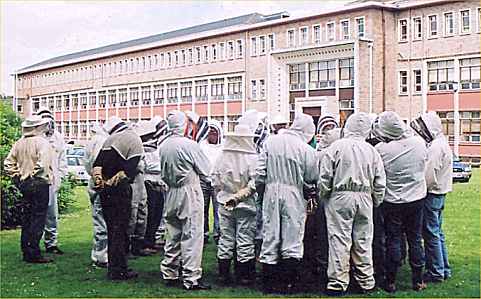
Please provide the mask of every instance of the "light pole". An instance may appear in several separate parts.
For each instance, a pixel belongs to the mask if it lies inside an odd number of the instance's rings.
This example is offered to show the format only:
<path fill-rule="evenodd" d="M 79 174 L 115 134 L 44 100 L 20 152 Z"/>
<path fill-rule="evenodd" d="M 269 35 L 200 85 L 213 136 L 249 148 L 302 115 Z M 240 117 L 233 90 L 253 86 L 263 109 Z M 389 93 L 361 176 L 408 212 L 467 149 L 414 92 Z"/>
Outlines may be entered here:
<path fill-rule="evenodd" d="M 453 82 L 453 101 L 454 101 L 453 105 L 454 111 L 453 110 L 454 118 L 454 152 L 456 156 L 459 156 L 459 149 L 460 127 L 459 106 L 459 83 L 457 82 Z"/>

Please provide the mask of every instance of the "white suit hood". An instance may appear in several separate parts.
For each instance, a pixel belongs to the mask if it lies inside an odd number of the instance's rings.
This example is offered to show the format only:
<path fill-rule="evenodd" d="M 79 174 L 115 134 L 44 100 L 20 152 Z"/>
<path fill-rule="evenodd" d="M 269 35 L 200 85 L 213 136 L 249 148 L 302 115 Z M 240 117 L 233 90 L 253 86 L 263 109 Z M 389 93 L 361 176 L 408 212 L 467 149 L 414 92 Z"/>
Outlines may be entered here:
<path fill-rule="evenodd" d="M 423 114 L 421 117 L 434 139 L 441 135 L 443 131 L 442 126 L 441 120 L 437 114 L 437 113 L 433 111 L 429 111 L 429 112 Z"/>
<path fill-rule="evenodd" d="M 347 120 L 344 129 L 344 137 L 357 137 L 365 139 L 369 136 L 371 129 L 371 122 L 370 118 L 368 114 L 363 112 L 359 112 L 351 115 Z"/>
<path fill-rule="evenodd" d="M 299 134 L 303 139 L 307 144 L 313 137 L 315 133 L 315 126 L 313 120 L 311 116 L 303 113 L 297 113 L 295 116 L 294 120 L 288 131 L 293 131 Z"/>
<path fill-rule="evenodd" d="M 373 126 L 374 135 L 380 137 L 384 140 L 398 140 L 403 138 L 406 134 L 407 130 L 407 126 L 397 113 L 390 111 L 385 111 L 380 114 L 377 120 Z"/>
<path fill-rule="evenodd" d="M 323 134 L 320 137 L 320 139 L 318 145 L 318 150 L 326 149 L 328 147 L 337 140 L 341 138 L 341 129 L 339 128 L 334 128 L 334 129 L 327 131 Z"/>
<path fill-rule="evenodd" d="M 169 132 L 172 133 L 183 136 L 187 125 L 187 119 L 186 115 L 182 112 L 177 110 L 172 110 L 174 111 L 170 111 L 167 117 L 167 121 L 169 129 Z"/>

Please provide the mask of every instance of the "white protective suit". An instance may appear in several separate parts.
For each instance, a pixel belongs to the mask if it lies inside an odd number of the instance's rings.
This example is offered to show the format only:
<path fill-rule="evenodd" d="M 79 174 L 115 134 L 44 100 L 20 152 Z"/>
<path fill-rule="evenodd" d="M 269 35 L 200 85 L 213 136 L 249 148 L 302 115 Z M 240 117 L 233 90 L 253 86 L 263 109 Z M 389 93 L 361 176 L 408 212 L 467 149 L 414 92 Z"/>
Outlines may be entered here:
<path fill-rule="evenodd" d="M 260 263 L 275 265 L 282 259 L 291 259 L 300 260 L 303 256 L 303 241 L 306 216 L 306 201 L 303 195 L 303 184 L 315 183 L 318 177 L 317 160 L 315 150 L 307 144 L 314 137 L 315 129 L 312 117 L 302 113 L 298 113 L 289 129 L 282 134 L 272 136 L 267 139 L 260 154 L 256 170 L 256 185 L 265 185 L 263 204 L 263 242 L 260 257 Z"/>
<path fill-rule="evenodd" d="M 384 197 L 384 201 L 396 204 L 412 202 L 424 198 L 426 194 L 426 182 L 424 176 L 427 155 L 425 143 L 421 137 L 413 135 L 411 131 L 407 129 L 405 124 L 397 114 L 389 111 L 380 114 L 378 120 L 373 129 L 375 136 L 381 137 L 381 140 L 392 140 L 388 142 L 382 142 L 376 145 L 376 149 L 379 153 L 383 162 L 386 174 L 386 192 Z"/>
<path fill-rule="evenodd" d="M 201 264 L 203 249 L 203 215 L 204 203 L 202 191 L 200 185 L 200 179 L 205 179 L 209 172 L 210 167 L 208 158 L 204 155 L 197 143 L 183 136 L 187 123 L 186 115 L 179 111 L 170 111 L 168 117 L 169 135 L 160 145 L 161 178 L 169 188 L 166 194 L 164 206 L 164 213 L 165 225 L 168 232 L 168 238 L 166 242 L 164 258 L 160 266 L 162 278 L 170 281 L 179 279 L 179 270 L 182 262 L 182 278 L 184 286 L 189 289 L 198 284 L 202 274 Z"/>
<path fill-rule="evenodd" d="M 91 252 L 91 259 L 95 264 L 95 262 L 104 264 L 108 262 L 108 245 L 106 224 L 104 219 L 100 201 L 100 196 L 93 188 L 94 183 L 91 177 L 88 184 L 88 191 L 92 208 L 93 231 L 94 235 L 93 244 Z M 85 149 L 84 166 L 88 174 L 92 176 L 92 166 L 101 150 L 106 139 L 107 139 L 108 135 L 102 127 L 96 124 L 92 129 L 92 132 L 96 134 L 89 141 Z"/>
<path fill-rule="evenodd" d="M 426 174 L 427 192 L 435 194 L 445 194 L 452 191 L 452 152 L 447 140 L 443 133 L 441 120 L 435 112 L 431 111 L 422 115 L 423 120 L 434 139 L 428 146 L 428 160 L 426 166 Z"/>
<path fill-rule="evenodd" d="M 320 198 L 327 199 L 325 206 L 329 243 L 328 290 L 339 291 L 346 291 L 349 283 L 350 260 L 351 258 L 356 269 L 354 276 L 359 284 L 364 289 L 372 289 L 375 284 L 373 274 L 372 251 L 373 227 L 373 217 L 372 213 L 373 205 L 377 206 L 382 202 L 385 191 L 385 174 L 381 158 L 375 149 L 364 141 L 370 132 L 371 123 L 369 117 L 366 113 L 355 113 L 347 119 L 343 138 L 335 142 L 327 149 L 320 162 L 320 171 L 319 182 Z"/>
<path fill-rule="evenodd" d="M 257 159 L 257 155 L 253 141 L 254 134 L 248 134 L 249 130 L 246 126 L 243 134 L 241 133 L 243 125 L 237 125 L 233 134 L 226 135 L 224 147 L 220 157 L 216 160 L 213 172 L 213 184 L 214 188 L 219 190 L 217 196 L 217 200 L 219 204 L 220 237 L 217 255 L 218 259 L 227 260 L 231 260 L 236 250 L 237 261 L 241 263 L 245 263 L 255 259 L 255 254 L 254 241 L 256 230 L 255 182 L 255 172 Z M 243 198 L 232 211 L 225 207 L 226 201 L 239 194 Z"/>

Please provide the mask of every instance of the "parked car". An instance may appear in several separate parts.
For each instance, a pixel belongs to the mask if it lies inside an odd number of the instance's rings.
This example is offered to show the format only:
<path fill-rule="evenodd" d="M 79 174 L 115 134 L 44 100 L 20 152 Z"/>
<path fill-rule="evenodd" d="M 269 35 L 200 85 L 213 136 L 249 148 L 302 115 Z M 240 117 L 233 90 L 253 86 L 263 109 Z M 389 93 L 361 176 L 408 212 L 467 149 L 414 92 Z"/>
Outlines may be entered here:
<path fill-rule="evenodd" d="M 82 163 L 82 158 L 81 156 L 73 155 L 69 155 L 66 157 L 67 161 L 68 172 L 74 175 L 76 179 L 82 183 L 83 184 L 87 184 L 90 179 L 90 177 L 87 173 Z"/>
<path fill-rule="evenodd" d="M 471 166 L 468 164 L 461 161 L 460 160 L 457 156 L 453 155 L 453 181 L 456 182 L 469 182 L 470 179 L 472 174 Z"/>
<path fill-rule="evenodd" d="M 81 158 L 85 156 L 85 148 L 81 146 L 69 146 L 68 144 L 66 152 L 67 157 L 68 156 L 77 156 L 81 157 Z"/>

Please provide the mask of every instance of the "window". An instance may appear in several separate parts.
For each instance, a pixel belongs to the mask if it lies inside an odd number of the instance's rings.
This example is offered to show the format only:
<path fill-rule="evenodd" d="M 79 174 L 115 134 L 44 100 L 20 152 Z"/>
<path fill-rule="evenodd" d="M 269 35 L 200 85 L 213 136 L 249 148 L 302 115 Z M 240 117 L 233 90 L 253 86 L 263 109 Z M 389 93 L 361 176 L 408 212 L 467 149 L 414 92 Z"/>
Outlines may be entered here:
<path fill-rule="evenodd" d="M 227 56 L 228 54 L 228 59 L 233 59 L 234 57 L 234 45 L 233 41 L 229 41 L 228 43 L 228 47 L 227 52 L 228 50 Z"/>
<path fill-rule="evenodd" d="M 165 61 L 165 57 L 164 53 L 161 53 L 160 56 L 160 68 L 165 68 L 166 66 Z"/>
<path fill-rule="evenodd" d="M 301 27 L 299 30 L 299 42 L 301 46 L 304 46 L 308 44 L 308 27 Z"/>
<path fill-rule="evenodd" d="M 407 71 L 400 71 L 399 74 L 399 93 L 402 94 L 407 94 L 408 92 L 408 80 Z"/>
<path fill-rule="evenodd" d="M 342 127 L 343 127 L 348 117 L 354 113 L 354 100 L 351 98 L 347 98 L 343 99 L 340 99 L 339 102 L 340 125 Z"/>
<path fill-rule="evenodd" d="M 225 44 L 226 43 L 223 42 L 219 43 L 219 58 L 220 60 L 224 60 L 225 58 Z"/>
<path fill-rule="evenodd" d="M 422 90 L 422 79 L 421 70 L 413 70 L 414 82 L 414 93 L 420 93 Z"/>
<path fill-rule="evenodd" d="M 70 100 L 69 95 L 64 95 L 63 97 L 64 101 L 64 105 L 65 111 L 69 111 L 70 109 Z"/>
<path fill-rule="evenodd" d="M 109 107 L 116 107 L 117 103 L 117 99 L 116 90 L 109 90 L 108 93 L 108 99 Z"/>
<path fill-rule="evenodd" d="M 461 22 L 461 33 L 469 33 L 471 29 L 470 24 L 470 10 L 464 10 L 460 12 Z"/>
<path fill-rule="evenodd" d="M 171 54 L 169 51 L 167 54 L 167 66 L 170 67 L 172 66 L 172 59 Z"/>
<path fill-rule="evenodd" d="M 326 39 L 329 41 L 333 41 L 335 38 L 335 23 L 333 22 L 329 22 L 331 23 L 327 23 L 326 28 Z"/>
<path fill-rule="evenodd" d="M 335 77 L 336 75 L 335 71 L 336 71 L 336 60 L 329 60 L 327 61 L 321 61 L 317 62 L 309 63 L 309 89 L 330 88 L 334 88 L 336 85 Z"/>
<path fill-rule="evenodd" d="M 454 88 L 452 82 L 454 82 L 454 60 L 443 60 L 445 61 L 428 62 L 428 82 L 430 91 L 434 91 L 441 90 L 439 91 L 448 90 L 453 90 Z"/>
<path fill-rule="evenodd" d="M 461 89 L 480 89 L 480 66 L 481 58 L 477 58 L 469 58 L 460 60 L 460 84 Z"/>
<path fill-rule="evenodd" d="M 164 85 L 162 84 L 157 84 L 159 85 L 154 85 L 154 103 L 158 105 L 159 104 L 163 104 L 164 102 Z M 191 48 L 190 50 L 192 50 Z"/>
<path fill-rule="evenodd" d="M 346 40 L 350 39 L 350 21 L 348 20 L 343 20 L 340 22 L 341 30 L 341 39 Z"/>
<path fill-rule="evenodd" d="M 151 103 L 151 93 L 150 86 L 142 86 L 141 89 L 142 101 L 142 105 L 150 105 Z"/>
<path fill-rule="evenodd" d="M 119 104 L 122 108 L 123 107 L 127 106 L 128 97 L 127 90 L 126 88 L 122 89 L 119 89 Z"/>
<path fill-rule="evenodd" d="M 181 82 L 180 85 L 181 91 L 180 89 L 181 102 L 185 102 L 189 103 L 192 102 L 192 81 L 189 81 L 185 82 Z"/>
<path fill-rule="evenodd" d="M 181 50 L 181 65 L 186 65 L 187 63 L 186 56 L 186 52 L 185 50 Z"/>
<path fill-rule="evenodd" d="M 211 99 L 214 100 L 223 100 L 224 98 L 224 78 L 219 78 L 217 79 L 211 79 Z"/>
<path fill-rule="evenodd" d="M 350 87 L 354 86 L 354 60 L 353 58 L 349 58 L 347 59 L 340 59 L 339 62 L 339 83 L 340 87 Z"/>
<path fill-rule="evenodd" d="M 461 111 L 460 114 L 460 140 L 465 142 L 480 143 L 480 111 Z"/>
<path fill-rule="evenodd" d="M 89 104 L 91 108 L 97 107 L 96 106 L 96 94 L 95 92 L 91 92 L 90 94 L 89 92 Z M 57 102 L 57 108 L 58 106 L 58 100 Z"/>
<path fill-rule="evenodd" d="M 265 100 L 266 98 L 266 88 L 265 81 L 264 79 L 260 79 L 259 82 L 260 96 L 260 100 Z"/>
<path fill-rule="evenodd" d="M 82 93 L 80 96 L 80 104 L 82 109 L 86 109 L 87 107 L 88 102 L 86 101 L 88 100 L 87 93 Z"/>
<path fill-rule="evenodd" d="M 255 80 L 251 80 L 251 98 L 252 100 L 256 100 L 257 98 L 257 81 Z"/>
<path fill-rule="evenodd" d="M 293 64 L 289 65 L 289 78 L 290 90 L 304 90 L 306 87 L 306 67 L 305 63 L 300 63 L 302 64 Z"/>
<path fill-rule="evenodd" d="M 196 81 L 195 82 L 195 94 L 197 101 L 207 101 L 207 96 L 208 80 L 198 80 Z"/>
<path fill-rule="evenodd" d="M 32 99 L 32 103 L 33 111 L 35 112 L 39 110 L 40 106 L 39 100 L 38 98 L 34 98 Z"/>
<path fill-rule="evenodd" d="M 242 77 L 240 76 L 236 76 L 234 77 L 229 77 L 227 78 L 228 84 L 228 99 L 241 99 L 242 97 Z"/>
<path fill-rule="evenodd" d="M 106 94 L 105 91 L 101 91 L 98 96 L 99 100 L 99 107 L 102 108 L 106 107 L 106 102 L 107 102 L 106 98 Z"/>
<path fill-rule="evenodd" d="M 262 55 L 266 53 L 266 37 L 264 36 L 260 36 L 259 39 L 259 49 L 260 55 Z"/>
<path fill-rule="evenodd" d="M 237 44 L 236 57 L 238 58 L 242 58 L 243 56 L 243 44 L 242 40 L 237 40 Z"/>
<path fill-rule="evenodd" d="M 478 27 L 477 25 L 478 29 L 478 33 L 481 32 L 481 8 L 478 8 L 477 11 L 477 19 L 478 25 L 477 23 Z"/>
<path fill-rule="evenodd" d="M 295 30 L 293 29 L 291 29 L 287 31 L 287 47 L 295 47 Z"/>
<path fill-rule="evenodd" d="M 207 46 L 203 46 L 203 61 L 204 63 L 208 63 L 209 61 L 209 47 Z"/>
<path fill-rule="evenodd" d="M 321 40 L 321 26 L 319 25 L 314 25 L 313 28 L 313 42 L 316 44 L 320 44 Z"/>
<path fill-rule="evenodd" d="M 23 106 L 20 104 L 18 104 L 17 107 L 17 111 L 18 113 L 22 113 L 23 111 Z"/>
<path fill-rule="evenodd" d="M 168 83 L 167 86 L 167 102 L 170 103 L 176 103 L 177 101 L 177 96 L 178 84 L 176 83 Z"/>
<path fill-rule="evenodd" d="M 429 29 L 428 31 L 429 37 L 434 38 L 432 37 L 437 37 L 438 33 L 438 28 L 437 15 L 432 15 L 428 17 L 429 21 Z"/>
<path fill-rule="evenodd" d="M 454 17 L 452 12 L 448 13 L 445 13 L 444 16 L 444 35 L 446 36 L 453 35 L 454 33 Z"/>
<path fill-rule="evenodd" d="M 257 54 L 257 37 L 251 37 L 251 56 L 256 56 Z"/>
<path fill-rule="evenodd" d="M 138 106 L 139 102 L 139 92 L 138 88 L 130 88 L 130 104 L 133 106 Z"/>
<path fill-rule="evenodd" d="M 360 18 L 356 18 L 357 32 L 358 37 L 361 38 L 365 36 L 365 18 L 363 17 L 358 17 Z"/>
<path fill-rule="evenodd" d="M 197 47 L 195 48 L 196 52 L 196 64 L 201 63 L 201 48 L 199 47 Z"/>
<path fill-rule="evenodd" d="M 271 51 L 275 49 L 275 38 L 274 34 L 269 34 L 268 37 L 268 50 Z"/>
<path fill-rule="evenodd" d="M 217 59 L 217 46 L 218 45 L 214 44 L 210 47 L 212 47 L 211 49 L 212 61 L 216 61 Z"/>
<path fill-rule="evenodd" d="M 176 67 L 179 66 L 180 62 L 179 64 L 179 58 L 178 51 L 174 51 L 174 58 L 175 58 L 174 62 Z"/>
<path fill-rule="evenodd" d="M 49 110 L 53 112 L 54 110 L 54 97 L 52 96 L 48 98 L 48 106 Z"/>
<path fill-rule="evenodd" d="M 421 17 L 415 17 L 417 18 L 413 18 L 413 40 L 418 40 L 422 39 L 422 21 Z"/>
<path fill-rule="evenodd" d="M 399 41 L 407 41 L 408 33 L 408 25 L 407 20 L 403 19 L 405 20 L 399 20 L 399 32 L 398 30 L 399 36 Z"/>
<path fill-rule="evenodd" d="M 191 65 L 193 64 L 193 50 L 194 49 L 190 48 L 188 50 L 188 64 Z"/>

